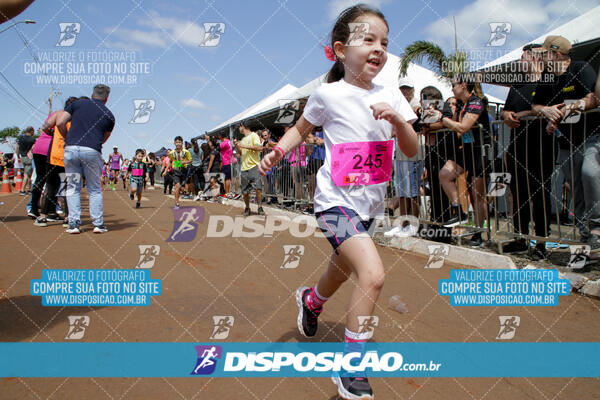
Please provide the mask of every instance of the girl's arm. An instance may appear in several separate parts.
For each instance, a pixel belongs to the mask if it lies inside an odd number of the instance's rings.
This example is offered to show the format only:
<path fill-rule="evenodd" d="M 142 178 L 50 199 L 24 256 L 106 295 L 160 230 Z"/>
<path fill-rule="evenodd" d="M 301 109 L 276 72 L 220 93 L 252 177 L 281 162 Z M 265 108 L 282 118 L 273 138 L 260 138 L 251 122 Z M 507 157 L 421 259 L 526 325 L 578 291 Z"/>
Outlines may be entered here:
<path fill-rule="evenodd" d="M 417 153 L 418 147 L 418 137 L 411 124 L 404 119 L 401 114 L 396 111 L 388 104 L 383 102 L 369 106 L 373 111 L 373 115 L 376 120 L 384 119 L 393 125 L 393 136 L 396 136 L 398 145 L 401 151 L 408 157 L 412 157 Z"/>
<path fill-rule="evenodd" d="M 278 164 L 284 156 L 279 149 L 280 147 L 287 155 L 292 150 L 305 141 L 307 136 L 315 127 L 310 123 L 302 116 L 301 116 L 294 126 L 280 139 L 275 149 L 271 152 L 264 156 L 259 167 L 259 172 L 264 176 L 274 166 Z"/>

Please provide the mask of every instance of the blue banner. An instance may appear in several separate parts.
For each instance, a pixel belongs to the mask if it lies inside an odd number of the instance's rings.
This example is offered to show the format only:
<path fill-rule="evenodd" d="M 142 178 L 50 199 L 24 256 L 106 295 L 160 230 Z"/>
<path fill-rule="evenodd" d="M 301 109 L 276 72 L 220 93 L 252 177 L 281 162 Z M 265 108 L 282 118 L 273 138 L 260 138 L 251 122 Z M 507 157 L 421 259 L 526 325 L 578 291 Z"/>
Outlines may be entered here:
<path fill-rule="evenodd" d="M 0 363 L 0 376 L 5 377 L 237 377 L 328 377 L 352 366 L 369 377 L 600 377 L 600 343 L 367 343 L 364 355 L 344 352 L 344 343 L 215 343 L 0 343 L 0 354 L 6 362 Z"/>
<path fill-rule="evenodd" d="M 42 296 L 42 306 L 150 306 L 151 296 L 159 296 L 162 291 L 161 281 L 157 279 L 150 279 L 150 271 L 146 269 L 43 269 L 41 279 L 32 279 L 30 283 L 30 295 L 35 296 Z"/>
<path fill-rule="evenodd" d="M 559 296 L 568 296 L 571 290 L 569 279 L 559 279 L 558 270 L 536 270 L 500 269 L 461 270 L 452 269 L 450 273 L 450 279 L 440 279 L 438 286 L 440 296 L 449 296 L 451 306 L 558 306 Z"/>

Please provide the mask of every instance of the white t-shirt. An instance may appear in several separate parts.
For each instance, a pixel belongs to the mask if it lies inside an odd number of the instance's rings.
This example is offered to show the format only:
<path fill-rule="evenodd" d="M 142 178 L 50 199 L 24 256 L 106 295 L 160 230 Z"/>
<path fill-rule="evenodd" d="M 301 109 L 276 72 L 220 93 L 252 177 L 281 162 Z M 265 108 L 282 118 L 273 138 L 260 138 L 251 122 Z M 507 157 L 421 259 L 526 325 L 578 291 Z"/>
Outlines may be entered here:
<path fill-rule="evenodd" d="M 364 192 L 359 196 L 349 195 L 350 186 L 336 186 L 331 177 L 331 145 L 343 143 L 391 140 L 393 127 L 387 120 L 375 120 L 370 106 L 377 103 L 385 102 L 402 115 L 405 120 L 410 123 L 414 122 L 417 118 L 409 104 L 399 90 L 374 84 L 373 89 L 367 90 L 351 85 L 343 80 L 319 86 L 309 99 L 304 109 L 303 116 L 311 124 L 323 127 L 326 154 L 324 163 L 317 175 L 317 185 L 314 197 L 314 212 L 321 212 L 333 207 L 342 206 L 352 209 L 364 220 L 383 215 L 387 182 L 366 186 Z"/>

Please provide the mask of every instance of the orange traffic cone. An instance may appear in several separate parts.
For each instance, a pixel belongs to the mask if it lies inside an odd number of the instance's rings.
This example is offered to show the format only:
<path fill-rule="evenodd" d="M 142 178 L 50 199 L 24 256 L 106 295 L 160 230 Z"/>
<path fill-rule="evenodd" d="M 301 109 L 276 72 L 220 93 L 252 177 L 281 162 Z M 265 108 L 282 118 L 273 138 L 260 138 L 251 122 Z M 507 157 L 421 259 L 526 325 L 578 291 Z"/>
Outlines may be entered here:
<path fill-rule="evenodd" d="M 12 191 L 11 185 L 9 181 L 8 172 L 7 168 L 5 168 L 4 171 L 2 182 L 1 194 L 2 193 L 11 193 Z"/>
<path fill-rule="evenodd" d="M 17 175 L 15 179 L 14 180 L 14 186 L 15 192 L 22 191 L 22 181 L 23 183 L 22 176 L 20 168 L 18 171 L 17 169 Z"/>

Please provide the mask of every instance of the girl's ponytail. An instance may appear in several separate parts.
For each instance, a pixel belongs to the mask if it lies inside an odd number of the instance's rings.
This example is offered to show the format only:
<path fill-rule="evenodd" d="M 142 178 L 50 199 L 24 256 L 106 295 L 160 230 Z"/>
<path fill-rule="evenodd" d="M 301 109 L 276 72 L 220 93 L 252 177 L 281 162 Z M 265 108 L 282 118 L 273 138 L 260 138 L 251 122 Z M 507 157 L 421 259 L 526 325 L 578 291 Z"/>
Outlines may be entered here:
<path fill-rule="evenodd" d="M 326 78 L 326 82 L 329 83 L 335 82 L 340 80 L 344 77 L 345 73 L 344 67 L 343 63 L 339 60 L 336 60 L 334 64 L 328 73 Z"/>

